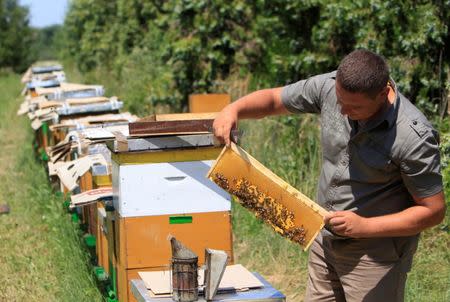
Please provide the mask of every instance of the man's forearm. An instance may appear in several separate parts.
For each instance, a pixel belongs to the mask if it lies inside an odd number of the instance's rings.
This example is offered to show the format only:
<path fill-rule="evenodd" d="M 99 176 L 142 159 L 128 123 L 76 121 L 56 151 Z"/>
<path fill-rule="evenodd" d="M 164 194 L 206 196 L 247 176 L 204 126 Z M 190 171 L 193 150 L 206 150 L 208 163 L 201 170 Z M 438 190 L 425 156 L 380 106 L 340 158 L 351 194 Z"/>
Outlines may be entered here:
<path fill-rule="evenodd" d="M 392 237 L 409 236 L 417 234 L 424 230 L 437 224 L 442 221 L 444 212 L 434 213 L 428 208 L 424 206 L 417 205 L 404 210 L 398 213 L 376 217 L 366 218 L 366 230 L 362 236 L 363 237 Z"/>
<path fill-rule="evenodd" d="M 424 198 L 415 198 L 415 205 L 400 212 L 382 216 L 365 218 L 351 211 L 342 211 L 330 212 L 325 218 L 325 223 L 328 224 L 335 233 L 340 235 L 357 238 L 382 237 L 389 237 L 410 236 L 418 233 L 429 227 L 436 225 L 442 221 L 445 215 L 445 200 L 443 192 L 441 192 L 432 196 Z"/>

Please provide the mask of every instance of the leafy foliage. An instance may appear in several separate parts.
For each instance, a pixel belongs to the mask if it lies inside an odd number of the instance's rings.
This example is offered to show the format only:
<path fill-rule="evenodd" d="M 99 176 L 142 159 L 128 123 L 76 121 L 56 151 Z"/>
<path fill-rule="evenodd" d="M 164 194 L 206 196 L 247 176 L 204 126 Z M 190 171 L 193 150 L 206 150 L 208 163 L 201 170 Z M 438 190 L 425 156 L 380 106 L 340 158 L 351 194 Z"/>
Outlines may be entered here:
<path fill-rule="evenodd" d="M 445 50 L 449 48 L 450 38 L 448 23 L 450 16 L 450 1 L 417 1 L 409 2 L 370 0 L 357 1 L 291 0 L 262 0 L 242 1 L 200 0 L 104 1 L 78 0 L 72 2 L 66 20 L 65 28 L 69 55 L 74 58 L 81 70 L 88 71 L 99 67 L 113 73 L 119 81 L 124 80 L 122 73 L 130 59 L 140 53 L 143 69 L 149 64 L 156 69 L 161 68 L 172 74 L 164 85 L 174 88 L 172 97 L 152 95 L 150 91 L 159 90 L 153 83 L 142 83 L 146 94 L 140 101 L 168 102 L 176 110 L 185 109 L 188 94 L 195 92 L 210 92 L 217 89 L 217 82 L 226 78 L 232 73 L 246 74 L 251 73 L 262 79 L 266 86 L 282 85 L 318 73 L 326 72 L 336 68 L 341 58 L 353 49 L 363 47 L 373 50 L 385 56 L 390 64 L 393 76 L 404 94 L 429 114 L 437 113 L 438 107 L 446 93 L 445 86 L 449 72 L 450 52 Z M 161 43 L 156 53 L 145 50 Z M 164 40 L 154 40 L 155 36 L 164 36 Z"/>
<path fill-rule="evenodd" d="M 20 5 L 17 0 L 0 0 L 0 67 L 10 67 L 17 71 L 22 71 L 27 68 L 30 62 L 28 47 L 31 41 L 31 30 L 28 24 L 28 9 Z"/>
<path fill-rule="evenodd" d="M 60 52 L 63 47 L 62 30 L 62 25 L 52 25 L 42 28 L 38 29 L 32 28 L 32 46 L 29 48 L 31 52 L 30 57 L 34 60 L 53 60 L 58 57 L 58 52 Z"/>

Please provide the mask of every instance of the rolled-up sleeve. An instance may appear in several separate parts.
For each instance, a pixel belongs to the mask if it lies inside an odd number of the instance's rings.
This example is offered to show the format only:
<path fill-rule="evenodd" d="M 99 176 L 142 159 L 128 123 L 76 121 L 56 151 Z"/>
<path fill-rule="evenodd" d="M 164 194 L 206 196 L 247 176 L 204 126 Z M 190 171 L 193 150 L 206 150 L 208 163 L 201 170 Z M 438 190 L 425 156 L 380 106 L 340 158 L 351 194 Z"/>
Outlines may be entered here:
<path fill-rule="evenodd" d="M 422 198 L 428 197 L 436 194 L 442 191 L 443 189 L 442 177 L 440 169 L 440 157 L 437 132 L 433 129 L 430 129 L 420 137 L 413 133 L 409 136 L 405 147 L 400 165 L 402 178 L 405 185 L 411 195 L 415 197 Z"/>
<path fill-rule="evenodd" d="M 287 110 L 293 113 L 320 113 L 323 100 L 322 92 L 327 81 L 334 77 L 335 72 L 324 74 L 314 76 L 283 87 L 281 94 L 281 99 L 283 104 Z"/>

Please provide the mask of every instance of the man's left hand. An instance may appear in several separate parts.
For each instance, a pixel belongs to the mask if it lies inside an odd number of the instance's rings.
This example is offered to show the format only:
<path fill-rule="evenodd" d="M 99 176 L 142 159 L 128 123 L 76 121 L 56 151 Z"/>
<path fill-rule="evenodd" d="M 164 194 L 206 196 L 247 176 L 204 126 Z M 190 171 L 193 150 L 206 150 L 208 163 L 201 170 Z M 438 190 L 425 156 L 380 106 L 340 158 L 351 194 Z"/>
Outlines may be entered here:
<path fill-rule="evenodd" d="M 337 211 L 335 212 L 330 212 L 324 219 L 325 223 L 329 225 L 332 231 L 338 235 L 356 238 L 367 237 L 367 218 L 358 215 L 351 211 Z"/>

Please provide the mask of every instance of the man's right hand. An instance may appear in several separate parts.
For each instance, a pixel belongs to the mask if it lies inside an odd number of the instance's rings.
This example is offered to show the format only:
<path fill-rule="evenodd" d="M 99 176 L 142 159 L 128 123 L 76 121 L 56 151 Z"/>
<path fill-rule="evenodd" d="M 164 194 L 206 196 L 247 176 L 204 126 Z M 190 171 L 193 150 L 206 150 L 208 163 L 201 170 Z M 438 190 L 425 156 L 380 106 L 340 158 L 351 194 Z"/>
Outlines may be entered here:
<path fill-rule="evenodd" d="M 232 130 L 237 128 L 238 116 L 237 111 L 233 108 L 233 104 L 230 104 L 221 111 L 217 116 L 213 123 L 213 132 L 216 137 L 223 143 L 228 147 L 231 145 L 231 141 L 230 134 Z"/>

